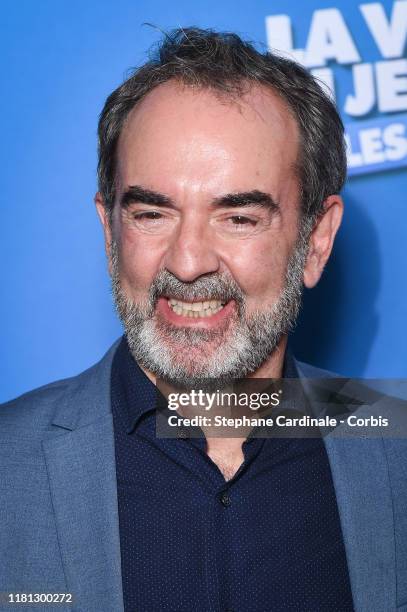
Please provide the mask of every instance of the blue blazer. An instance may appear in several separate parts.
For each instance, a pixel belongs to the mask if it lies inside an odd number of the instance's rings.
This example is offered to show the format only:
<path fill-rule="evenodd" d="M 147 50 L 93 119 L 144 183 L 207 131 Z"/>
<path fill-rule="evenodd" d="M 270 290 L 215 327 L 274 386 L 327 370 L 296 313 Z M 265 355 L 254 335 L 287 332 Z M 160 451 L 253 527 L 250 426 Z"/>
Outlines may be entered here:
<path fill-rule="evenodd" d="M 73 606 L 25 605 L 24 610 L 72 610 L 84 612 L 121 612 L 123 607 L 120 549 L 112 415 L 110 405 L 110 371 L 117 342 L 96 365 L 78 376 L 40 388 L 0 407 L 0 548 L 2 559 L 0 566 L 0 592 L 73 593 Z M 331 467 L 346 551 L 354 604 L 356 612 L 378 612 L 407 611 L 407 440 L 360 437 L 352 440 L 342 427 L 344 435 L 339 432 L 324 439 Z M 297 362 L 301 377 L 326 377 L 326 372 Z M 387 408 L 379 403 L 372 408 L 383 411 Z"/>

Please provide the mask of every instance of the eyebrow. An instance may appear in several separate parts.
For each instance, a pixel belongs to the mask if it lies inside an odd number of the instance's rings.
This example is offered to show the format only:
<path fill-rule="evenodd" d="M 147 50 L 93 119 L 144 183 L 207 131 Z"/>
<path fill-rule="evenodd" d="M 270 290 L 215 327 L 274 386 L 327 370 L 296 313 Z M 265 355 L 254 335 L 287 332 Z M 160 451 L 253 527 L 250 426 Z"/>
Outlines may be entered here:
<path fill-rule="evenodd" d="M 260 206 L 268 209 L 273 212 L 278 212 L 280 208 L 278 203 L 274 200 L 270 194 L 257 190 L 252 190 L 252 191 L 227 194 L 215 199 L 214 204 L 217 207 L 242 207 L 254 205 Z"/>
<path fill-rule="evenodd" d="M 122 208 L 126 208 L 135 203 L 151 204 L 158 206 L 175 207 L 175 206 L 171 199 L 165 195 L 142 187 L 137 185 L 129 186 L 120 198 L 120 205 Z"/>
<path fill-rule="evenodd" d="M 279 205 L 272 197 L 269 193 L 256 190 L 246 192 L 230 193 L 214 199 L 212 203 L 212 207 L 219 208 L 246 207 L 253 205 L 261 206 L 273 212 L 278 212 L 280 209 Z M 149 204 L 157 206 L 163 206 L 172 208 L 176 208 L 175 204 L 171 198 L 164 194 L 136 185 L 128 187 L 122 195 L 120 199 L 120 207 L 126 208 L 135 203 Z"/>

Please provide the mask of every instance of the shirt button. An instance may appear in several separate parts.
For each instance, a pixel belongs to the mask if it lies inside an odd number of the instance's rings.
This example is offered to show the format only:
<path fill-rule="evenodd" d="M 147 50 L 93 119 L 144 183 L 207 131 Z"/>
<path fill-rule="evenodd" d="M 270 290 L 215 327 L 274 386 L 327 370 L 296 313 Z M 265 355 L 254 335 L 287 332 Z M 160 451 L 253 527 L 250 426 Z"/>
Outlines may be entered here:
<path fill-rule="evenodd" d="M 220 500 L 223 506 L 225 507 L 229 507 L 231 504 L 231 500 L 229 495 L 226 491 L 224 492 L 223 492 L 220 498 Z"/>

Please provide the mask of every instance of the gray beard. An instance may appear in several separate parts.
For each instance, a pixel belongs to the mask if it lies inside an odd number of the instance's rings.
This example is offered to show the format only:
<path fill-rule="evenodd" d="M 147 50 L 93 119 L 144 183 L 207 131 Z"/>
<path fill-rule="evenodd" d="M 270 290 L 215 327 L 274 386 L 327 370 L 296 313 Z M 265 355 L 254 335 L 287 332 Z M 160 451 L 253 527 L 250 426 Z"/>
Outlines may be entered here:
<path fill-rule="evenodd" d="M 214 386 L 221 388 L 256 371 L 274 352 L 282 339 L 294 326 L 300 310 L 303 286 L 303 272 L 308 250 L 310 228 L 303 227 L 287 266 L 284 286 L 276 302 L 267 310 L 246 315 L 246 299 L 239 286 L 229 274 L 213 274 L 185 283 L 165 269 L 161 270 L 152 282 L 147 300 L 144 304 L 134 303 L 122 290 L 120 281 L 118 245 L 113 241 L 111 246 L 112 290 L 118 315 L 122 321 L 130 350 L 136 362 L 173 387 L 187 389 Z M 237 312 L 229 317 L 225 325 L 215 330 L 176 328 L 157 315 L 155 309 L 158 298 L 163 295 L 168 295 L 187 302 L 196 299 L 218 299 L 225 303 L 232 299 L 236 302 Z"/>

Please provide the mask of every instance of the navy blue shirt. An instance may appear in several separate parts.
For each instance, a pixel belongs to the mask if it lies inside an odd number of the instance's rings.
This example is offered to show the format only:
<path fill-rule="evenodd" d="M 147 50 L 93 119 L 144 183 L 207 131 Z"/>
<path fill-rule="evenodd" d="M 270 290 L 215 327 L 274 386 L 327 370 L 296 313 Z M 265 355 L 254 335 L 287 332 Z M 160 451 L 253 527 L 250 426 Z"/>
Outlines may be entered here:
<path fill-rule="evenodd" d="M 272 439 L 250 438 L 243 444 L 244 462 L 232 479 L 226 482 L 217 465 L 205 454 L 205 440 L 190 438 L 168 439 L 158 438 L 155 433 L 156 389 L 132 358 L 124 338 L 115 354 L 112 370 L 112 405 L 114 424 L 123 588 L 125 610 L 131 612 L 227 612 L 320 612 L 349 612 L 353 610 L 346 558 L 334 490 L 325 446 L 320 438 L 304 438 Z M 296 377 L 294 361 L 286 357 L 285 376 Z"/>

